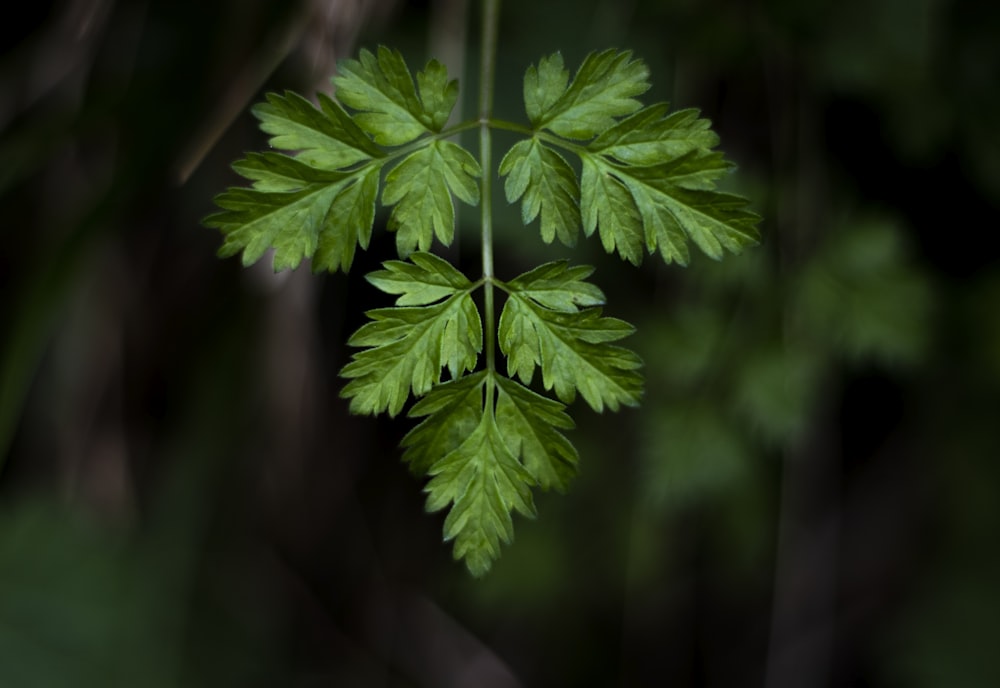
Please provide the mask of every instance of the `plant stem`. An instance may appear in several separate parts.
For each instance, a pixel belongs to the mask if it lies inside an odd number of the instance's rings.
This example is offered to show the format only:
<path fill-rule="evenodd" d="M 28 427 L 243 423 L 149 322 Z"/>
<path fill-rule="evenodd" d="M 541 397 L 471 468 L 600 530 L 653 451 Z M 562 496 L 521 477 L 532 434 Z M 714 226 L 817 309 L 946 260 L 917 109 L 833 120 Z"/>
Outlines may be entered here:
<path fill-rule="evenodd" d="M 482 264 L 484 287 L 484 330 L 486 366 L 488 371 L 486 403 L 488 409 L 493 410 L 493 376 L 496 367 L 495 358 L 496 325 L 494 315 L 494 285 L 492 207 L 492 186 L 491 135 L 490 118 L 492 113 L 497 36 L 501 0 L 484 0 L 482 8 L 479 109 L 480 135 L 480 163 L 482 171 L 481 186 L 481 218 Z"/>

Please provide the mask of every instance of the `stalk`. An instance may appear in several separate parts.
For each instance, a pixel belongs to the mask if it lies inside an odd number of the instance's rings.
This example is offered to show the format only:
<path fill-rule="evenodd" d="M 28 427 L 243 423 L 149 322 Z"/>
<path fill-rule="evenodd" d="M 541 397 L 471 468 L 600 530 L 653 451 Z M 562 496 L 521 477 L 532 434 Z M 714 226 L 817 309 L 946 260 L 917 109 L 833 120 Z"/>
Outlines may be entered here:
<path fill-rule="evenodd" d="M 494 279 L 492 211 L 492 147 L 490 122 L 493 104 L 494 80 L 500 0 L 484 0 L 482 10 L 480 67 L 479 84 L 480 165 L 483 172 L 481 180 L 481 226 L 482 266 L 484 290 L 484 328 L 486 365 L 488 372 L 486 401 L 488 409 L 492 410 L 494 401 L 494 375 L 496 367 L 496 324 L 494 314 Z"/>

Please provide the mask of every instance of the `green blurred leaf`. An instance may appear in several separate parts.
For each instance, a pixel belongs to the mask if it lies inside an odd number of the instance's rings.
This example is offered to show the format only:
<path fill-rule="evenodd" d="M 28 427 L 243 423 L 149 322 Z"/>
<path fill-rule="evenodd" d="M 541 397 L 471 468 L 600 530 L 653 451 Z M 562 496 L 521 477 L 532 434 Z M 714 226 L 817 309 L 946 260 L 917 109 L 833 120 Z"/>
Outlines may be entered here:
<path fill-rule="evenodd" d="M 735 381 L 734 402 L 737 408 L 754 428 L 768 441 L 781 445 L 801 436 L 811 416 L 816 396 L 815 392 L 821 372 L 821 361 L 808 348 L 774 348 L 747 354 L 742 362 Z"/>
<path fill-rule="evenodd" d="M 639 484 L 644 497 L 649 503 L 658 507 L 676 507 L 689 504 L 717 495 L 731 486 L 748 470 L 749 451 L 735 424 L 720 416 L 717 403 L 678 401 L 658 408 L 647 408 L 644 418 L 642 453 L 643 476 Z"/>
<path fill-rule="evenodd" d="M 925 277 L 907 259 L 900 233 L 892 223 L 878 219 L 860 220 L 852 227 L 835 233 L 816 259 L 806 268 L 793 292 L 796 317 L 811 332 L 824 334 L 822 338 L 836 350 L 854 359 L 872 359 L 891 364 L 916 362 L 926 349 L 928 342 L 930 318 L 933 307 L 933 292 Z"/>

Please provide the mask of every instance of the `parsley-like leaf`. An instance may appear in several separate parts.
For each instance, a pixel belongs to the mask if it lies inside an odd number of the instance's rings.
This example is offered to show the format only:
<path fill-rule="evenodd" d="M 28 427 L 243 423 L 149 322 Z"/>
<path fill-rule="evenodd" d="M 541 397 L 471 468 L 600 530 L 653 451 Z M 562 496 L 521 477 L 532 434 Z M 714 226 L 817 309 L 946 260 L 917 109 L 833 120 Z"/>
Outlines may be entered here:
<path fill-rule="evenodd" d="M 396 302 L 396 306 L 410 306 L 431 304 L 460 290 L 467 290 L 470 286 L 470 282 L 464 275 L 445 260 L 433 254 L 424 252 L 411 253 L 408 261 L 389 261 L 384 263 L 385 270 L 375 271 L 365 276 L 367 280 L 385 293 L 400 295 Z"/>
<path fill-rule="evenodd" d="M 619 170 L 618 174 L 631 192 L 643 218 L 647 247 L 651 253 L 657 248 L 666 263 L 675 261 L 683 265 L 688 263 L 687 237 L 691 239 L 707 255 L 715 259 L 721 259 L 724 249 L 739 254 L 744 247 L 757 243 L 759 235 L 756 228 L 760 216 L 746 208 L 747 199 L 734 194 L 701 189 L 689 189 L 671 184 L 671 179 L 657 176 L 655 169 L 638 168 L 625 173 Z"/>
<path fill-rule="evenodd" d="M 215 199 L 221 210 L 204 221 L 225 235 L 220 255 L 239 254 L 248 265 L 273 248 L 275 269 L 293 268 L 311 258 L 313 270 L 349 270 L 357 247 L 369 245 L 378 200 L 386 207 L 400 258 L 367 275 L 368 282 L 395 298 L 395 306 L 367 311 L 368 321 L 347 342 L 358 350 L 340 374 L 349 380 L 342 391 L 353 413 L 398 415 L 413 394 L 409 416 L 422 419 L 403 439 L 404 457 L 413 473 L 427 477 L 427 510 L 446 509 L 444 536 L 475 576 L 483 575 L 513 536 L 513 511 L 534 517 L 533 487 L 563 491 L 574 476 L 579 456 L 564 432 L 574 427 L 565 406 L 580 395 L 596 411 L 637 405 L 642 393 L 641 359 L 616 343 L 634 332 L 630 323 L 602 315 L 605 295 L 587 280 L 594 268 L 559 261 L 543 264 L 505 283 L 488 274 L 474 283 L 443 259 L 428 252 L 436 240 L 451 245 L 455 232 L 454 196 L 471 206 L 480 203 L 480 162 L 447 136 L 478 124 L 470 121 L 444 131 L 458 96 L 458 85 L 434 59 L 413 77 L 400 52 L 381 47 L 340 63 L 335 99 L 319 94 L 316 105 L 295 93 L 271 94 L 252 110 L 273 147 L 290 153 L 253 153 L 233 166 L 252 188 L 230 189 Z M 628 52 L 609 50 L 588 55 L 571 80 L 559 52 L 543 58 L 524 75 L 524 98 L 531 129 L 490 120 L 487 124 L 526 133 L 499 162 L 508 202 L 520 202 L 524 224 L 538 220 L 543 241 L 574 245 L 582 228 L 588 237 L 598 231 L 604 249 L 638 265 L 645 251 L 658 251 L 666 262 L 687 263 L 689 241 L 716 259 L 756 241 L 758 218 L 741 197 L 716 191 L 716 182 L 734 167 L 715 148 L 719 139 L 695 109 L 670 113 L 665 103 L 644 107 L 637 98 L 649 88 L 647 67 Z M 507 293 L 496 332 L 509 377 L 497 373 L 491 347 L 485 371 L 475 372 L 485 332 L 472 292 L 485 284 Z M 541 370 L 541 387 L 554 393 L 558 401 L 529 389 L 536 368 Z M 565 154 L 576 155 L 580 166 L 571 165 Z"/>
<path fill-rule="evenodd" d="M 402 258 L 414 250 L 426 251 L 430 249 L 435 235 L 444 245 L 450 245 L 454 237 L 455 213 L 452 194 L 469 204 L 476 205 L 479 201 L 479 187 L 476 181 L 482 172 L 478 162 L 469 152 L 454 143 L 437 140 L 413 152 L 387 174 L 381 201 L 386 205 L 394 206 L 389 221 L 389 229 L 397 232 L 397 251 Z"/>
<path fill-rule="evenodd" d="M 417 475 L 426 475 L 431 466 L 441 458 L 449 454 L 462 444 L 478 425 L 483 413 L 483 386 L 487 372 L 481 371 L 439 385 L 413 405 L 408 416 L 425 418 L 403 438 L 401 444 L 404 448 L 403 461 L 409 464 L 410 470 Z"/>
<path fill-rule="evenodd" d="M 358 111 L 352 115 L 336 101 L 320 93 L 319 108 L 295 93 L 271 94 L 252 110 L 275 148 L 297 151 L 295 157 L 275 153 L 251 155 L 233 167 L 253 183 L 253 189 L 230 189 L 215 200 L 223 211 L 205 219 L 206 226 L 219 228 L 226 236 L 219 255 L 227 256 L 243 251 L 244 264 L 254 263 L 270 248 L 275 249 L 274 269 L 296 268 L 304 258 L 313 258 L 313 270 L 349 270 L 358 244 L 367 249 L 373 227 L 381 170 L 394 157 L 408 153 L 387 175 L 381 203 L 392 207 L 388 228 L 397 231 L 398 254 L 403 258 L 416 249 L 429 250 L 435 237 L 449 245 L 454 237 L 455 217 L 452 195 L 470 204 L 478 204 L 480 167 L 475 158 L 456 144 L 432 138 L 444 127 L 457 99 L 458 82 L 448 79 L 445 67 L 432 59 L 414 81 L 400 53 L 383 47 L 376 54 L 363 50 L 358 60 L 345 60 L 335 81 L 339 101 Z M 415 149 L 389 153 L 380 147 L 410 143 L 422 136 Z"/>
<path fill-rule="evenodd" d="M 643 230 L 640 212 L 633 197 L 620 181 L 600 168 L 588 157 L 583 157 L 581 192 L 581 201 L 584 231 L 589 237 L 598 227 L 604 250 L 610 254 L 617 250 L 620 256 L 637 266 L 641 261 L 643 254 Z"/>
<path fill-rule="evenodd" d="M 363 414 L 375 414 L 387 411 L 393 417 L 401 411 L 411 391 L 419 398 L 441 381 L 442 368 L 447 367 L 453 379 L 475 368 L 483 342 L 482 321 L 470 294 L 473 285 L 463 276 L 457 285 L 440 292 L 448 295 L 444 301 L 432 305 L 376 309 L 367 312 L 371 321 L 360 328 L 348 341 L 350 346 L 369 347 L 355 354 L 340 374 L 351 380 L 342 391 L 343 396 L 351 399 L 351 412 Z M 376 272 L 375 286 L 387 286 L 390 293 L 414 294 L 441 287 L 429 273 L 413 272 L 410 283 L 401 278 L 386 284 Z M 399 268 L 388 262 L 385 270 L 390 273 Z"/>
<path fill-rule="evenodd" d="M 638 371 L 642 364 L 638 356 L 629 350 L 611 343 L 632 334 L 635 328 L 622 320 L 601 316 L 601 308 L 593 307 L 582 310 L 562 311 L 548 308 L 531 296 L 533 281 L 523 275 L 507 285 L 508 297 L 500 317 L 498 333 L 501 350 L 507 357 L 508 374 L 530 385 L 536 366 L 541 368 L 544 388 L 548 390 L 554 389 L 558 397 L 566 403 L 573 402 L 578 391 L 594 410 L 600 412 L 606 407 L 617 411 L 620 405 L 637 406 L 642 388 L 642 378 Z"/>
<path fill-rule="evenodd" d="M 233 167 L 255 182 L 255 189 L 233 188 L 216 197 L 215 202 L 223 211 L 205 218 L 206 226 L 218 228 L 226 238 L 218 253 L 224 257 L 243 251 L 243 264 L 249 265 L 257 261 L 270 248 L 274 249 L 274 270 L 294 269 L 306 258 L 318 252 L 321 258 L 314 264 L 313 269 L 348 269 L 353 258 L 355 244 L 368 245 L 372 225 L 378 173 L 375 168 L 353 173 L 328 172 L 314 169 L 286 156 L 273 154 L 252 154 Z"/>
<path fill-rule="evenodd" d="M 420 88 L 419 95 L 404 59 L 398 51 L 380 45 L 376 54 L 362 49 L 358 60 L 349 59 L 338 63 L 339 75 L 332 80 L 337 88 L 336 97 L 347 106 L 360 112 L 353 118 L 360 128 L 372 135 L 376 143 L 392 146 L 408 143 L 426 133 L 437 133 L 444 125 L 457 99 L 458 91 L 457 82 L 448 80 L 444 66 L 433 59 L 417 77 Z"/>
<path fill-rule="evenodd" d="M 561 54 L 557 53 L 540 61 L 538 68 L 529 67 L 524 82 L 525 108 L 535 129 L 547 129 L 560 136 L 571 139 L 590 139 L 614 124 L 615 118 L 634 113 L 642 104 L 634 98 L 649 89 L 648 70 L 644 62 L 632 59 L 631 51 L 620 52 L 610 49 L 597 53 L 592 53 L 587 56 L 570 84 L 566 86 L 568 74 L 565 70 Z"/>
<path fill-rule="evenodd" d="M 507 283 L 507 287 L 549 309 L 567 312 L 574 312 L 582 308 L 603 305 L 606 298 L 600 288 L 593 284 L 585 281 L 594 271 L 594 267 L 585 265 L 570 267 L 568 261 L 561 260 L 543 264 L 515 278 Z"/>
<path fill-rule="evenodd" d="M 679 158 L 694 150 L 708 151 L 719 144 L 718 134 L 711 130 L 711 121 L 699 117 L 699 112 L 694 109 L 679 110 L 668 114 L 668 104 L 660 103 L 646 107 L 604 131 L 587 146 L 589 151 L 605 155 L 625 164 L 642 166 L 659 164 L 666 160 Z"/>
<path fill-rule="evenodd" d="M 337 170 L 374 158 L 381 157 L 383 153 L 340 106 L 323 93 L 318 94 L 319 109 L 303 97 L 293 92 L 286 92 L 284 96 L 272 93 L 266 95 L 267 102 L 258 104 L 252 108 L 252 112 L 260 121 L 260 128 L 271 136 L 269 144 L 277 149 L 298 151 L 296 159 L 319 169 Z"/>
<path fill-rule="evenodd" d="M 527 70 L 524 81 L 525 108 L 535 132 L 531 139 L 514 144 L 500 166 L 509 203 L 520 200 L 525 225 L 541 215 L 541 237 L 549 243 L 556 234 L 568 244 L 581 224 L 587 237 L 598 231 L 605 250 L 638 265 L 645 251 L 658 252 L 666 262 L 689 263 L 689 240 L 711 257 L 719 260 L 725 251 L 736 253 L 758 241 L 757 217 L 741 196 L 715 191 L 717 181 L 734 168 L 721 154 L 712 150 L 719 142 L 708 121 L 691 109 L 670 113 L 665 103 L 644 107 L 634 98 L 648 88 L 646 66 L 627 52 L 605 51 L 587 56 L 571 83 L 559 53 L 549 56 Z M 579 183 L 572 168 L 552 147 L 560 147 L 579 156 L 583 173 Z M 585 146 L 576 141 L 590 139 Z"/>
<path fill-rule="evenodd" d="M 580 226 L 579 196 L 580 191 L 575 172 L 561 155 L 535 138 L 516 143 L 500 162 L 499 173 L 505 177 L 505 191 L 508 202 L 512 203 L 522 198 L 522 221 L 527 225 L 541 213 L 541 236 L 546 243 L 551 243 L 556 236 L 567 246 L 574 246 Z"/>
<path fill-rule="evenodd" d="M 498 395 L 496 409 L 497 423 L 512 454 L 520 456 L 525 466 L 543 490 L 554 489 L 563 493 L 575 474 L 579 457 L 575 448 L 559 430 L 572 429 L 574 425 L 573 421 L 564 411 L 565 405 L 533 392 L 517 382 L 497 376 Z"/>
<path fill-rule="evenodd" d="M 535 514 L 531 486 L 564 491 L 574 474 L 579 455 L 561 431 L 574 427 L 562 404 L 532 392 L 515 381 L 484 371 L 438 385 L 414 406 L 408 415 L 424 419 L 403 438 L 404 459 L 415 474 L 432 476 L 426 487 L 428 512 L 452 506 L 444 525 L 445 540 L 455 540 L 454 557 L 463 560 L 474 575 L 482 576 L 500 554 L 500 545 L 513 539 L 512 510 L 531 517 Z M 495 394 L 495 404 L 487 395 Z"/>
<path fill-rule="evenodd" d="M 510 451 L 493 414 L 487 409 L 474 430 L 458 447 L 432 465 L 428 472 L 433 477 L 426 486 L 428 511 L 436 511 L 452 505 L 443 527 L 445 541 L 454 540 L 454 557 L 463 560 L 473 576 L 482 576 L 490 569 L 494 560 L 500 556 L 500 543 L 510 543 L 513 538 L 512 509 L 533 518 L 536 512 L 530 487 L 535 483 L 532 476 Z"/>

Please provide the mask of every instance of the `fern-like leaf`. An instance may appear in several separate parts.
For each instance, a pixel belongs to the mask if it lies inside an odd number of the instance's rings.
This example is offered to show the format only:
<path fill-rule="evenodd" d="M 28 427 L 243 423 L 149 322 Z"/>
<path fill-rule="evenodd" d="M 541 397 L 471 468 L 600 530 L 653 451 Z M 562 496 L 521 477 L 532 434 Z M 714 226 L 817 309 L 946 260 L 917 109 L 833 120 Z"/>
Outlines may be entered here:
<path fill-rule="evenodd" d="M 522 221 L 527 225 L 540 215 L 541 236 L 546 243 L 551 243 L 557 235 L 564 245 L 575 246 L 580 224 L 579 197 L 580 191 L 575 172 L 561 155 L 551 148 L 534 138 L 516 143 L 504 157 L 499 166 L 499 174 L 506 176 L 505 191 L 508 202 L 514 202 L 522 198 Z"/>
<path fill-rule="evenodd" d="M 559 53 L 549 56 L 527 70 L 524 81 L 525 108 L 536 134 L 531 139 L 514 144 L 500 165 L 509 202 L 520 201 L 525 225 L 540 215 L 542 239 L 549 243 L 556 234 L 568 244 L 581 224 L 587 236 L 597 232 L 606 251 L 638 265 L 645 253 L 659 253 L 666 263 L 687 264 L 690 258 L 688 244 L 693 241 L 706 255 L 718 260 L 727 251 L 736 253 L 760 240 L 756 227 L 760 218 L 747 208 L 746 198 L 716 190 L 716 182 L 734 168 L 715 148 L 719 141 L 708 122 L 691 109 L 670 113 L 666 103 L 644 107 L 634 98 L 648 89 L 648 69 L 628 52 L 609 51 L 589 54 L 571 82 Z M 556 148 L 574 153 L 581 160 L 581 181 Z"/>
<path fill-rule="evenodd" d="M 505 286 L 508 298 L 500 317 L 498 335 L 501 350 L 507 358 L 507 373 L 530 385 L 536 367 L 541 368 L 543 384 L 546 390 L 555 389 L 557 396 L 566 403 L 573 402 L 578 391 L 594 410 L 600 412 L 606 407 L 614 411 L 622 405 L 637 406 L 642 391 L 641 360 L 629 350 L 611 343 L 633 334 L 634 328 L 622 320 L 601 316 L 600 308 L 556 310 L 546 307 L 544 297 L 541 301 L 533 297 L 535 281 L 523 275 Z"/>
<path fill-rule="evenodd" d="M 547 129 L 560 136 L 571 139 L 590 139 L 613 125 L 618 117 L 630 114 L 641 108 L 641 103 L 634 98 L 649 89 L 648 69 L 642 61 L 633 59 L 630 51 L 621 52 L 610 50 L 588 54 L 571 83 L 567 84 L 568 76 L 561 54 L 556 53 L 539 61 L 538 67 L 529 67 L 524 80 L 524 92 L 527 113 L 535 129 Z"/>
<path fill-rule="evenodd" d="M 476 205 L 479 201 L 479 188 L 475 180 L 482 175 L 479 164 L 469 152 L 453 143 L 445 141 L 435 141 L 412 153 L 388 173 L 381 201 L 388 206 L 394 206 L 389 221 L 389 229 L 396 232 L 397 250 L 402 258 L 414 250 L 429 251 L 435 237 L 445 245 L 450 245 L 454 237 L 455 213 L 452 194 L 469 204 Z"/>
<path fill-rule="evenodd" d="M 412 273 L 410 281 L 385 279 L 385 274 L 399 273 L 398 265 L 387 263 L 385 273 L 376 273 L 373 282 L 391 293 L 402 293 L 401 301 L 412 300 L 407 294 L 423 294 L 418 300 L 425 300 L 429 290 L 437 290 L 445 299 L 437 304 L 376 309 L 367 313 L 371 321 L 359 329 L 348 341 L 350 346 L 369 347 L 353 355 L 352 360 L 341 371 L 342 376 L 350 379 L 341 394 L 350 399 L 352 413 L 375 414 L 386 411 L 393 417 L 401 411 L 411 391 L 417 397 L 424 395 L 441 380 L 442 369 L 447 367 L 453 379 L 475 368 L 483 342 L 482 321 L 470 294 L 472 285 L 456 271 L 448 276 L 455 282 L 450 288 L 442 286 L 430 271 Z M 435 264 L 422 255 L 425 264 Z"/>
<path fill-rule="evenodd" d="M 484 370 L 437 386 L 414 406 L 408 415 L 424 419 L 403 438 L 404 458 L 414 473 L 431 477 L 426 487 L 428 512 L 451 507 L 444 524 L 444 540 L 454 540 L 454 557 L 463 561 L 476 577 L 485 574 L 500 555 L 500 547 L 513 541 L 512 510 L 533 518 L 535 511 L 531 488 L 564 490 L 576 472 L 578 453 L 561 431 L 574 427 L 562 404 L 532 392 L 520 384 Z"/>
<path fill-rule="evenodd" d="M 424 134 L 439 132 L 446 121 L 457 99 L 458 91 L 457 82 L 448 80 L 445 68 L 435 60 L 430 61 L 425 69 L 417 78 L 421 90 L 419 94 L 404 59 L 398 51 L 382 46 L 374 53 L 363 49 L 357 60 L 344 60 L 338 64 L 339 75 L 333 79 L 338 99 L 349 107 L 359 112 L 354 118 L 359 127 L 371 135 L 378 144 L 392 146 L 406 144 Z"/>

